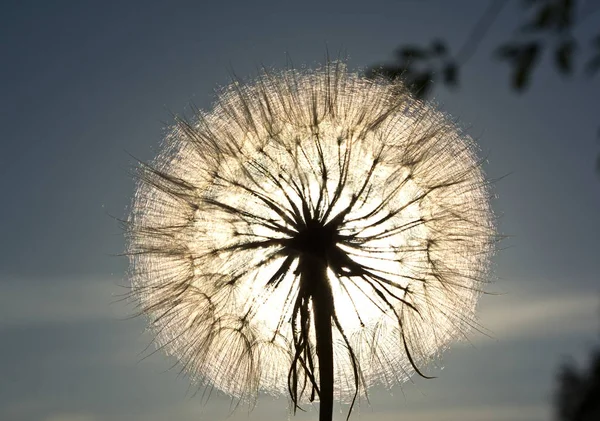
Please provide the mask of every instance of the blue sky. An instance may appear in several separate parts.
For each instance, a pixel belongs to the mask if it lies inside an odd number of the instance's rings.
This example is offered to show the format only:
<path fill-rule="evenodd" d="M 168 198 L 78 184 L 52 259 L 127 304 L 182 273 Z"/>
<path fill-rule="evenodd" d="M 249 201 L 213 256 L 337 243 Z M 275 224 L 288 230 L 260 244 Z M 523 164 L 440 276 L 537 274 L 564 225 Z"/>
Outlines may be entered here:
<path fill-rule="evenodd" d="M 321 63 L 326 50 L 347 52 L 351 69 L 359 69 L 390 58 L 398 44 L 427 43 L 436 36 L 446 39 L 451 47 L 458 50 L 488 3 L 474 0 L 357 1 L 331 2 L 170 2 L 4 1 L 0 7 L 0 98 L 1 145 L 0 160 L 0 222 L 0 419 L 13 421 L 198 420 L 225 420 L 230 409 L 228 398 L 215 392 L 206 403 L 172 367 L 175 362 L 159 354 L 141 360 L 149 340 L 142 319 L 128 319 L 132 306 L 119 301 L 128 261 L 117 255 L 124 250 L 123 232 L 113 217 L 125 217 L 134 187 L 131 154 L 145 161 L 153 158 L 172 113 L 185 113 L 190 103 L 209 109 L 216 88 L 228 83 L 232 69 L 240 76 L 254 76 L 260 66 L 284 67 L 289 53 L 296 65 Z M 490 161 L 484 169 L 492 179 L 511 174 L 495 184 L 495 206 L 501 232 L 509 236 L 494 261 L 495 282 L 481 304 L 481 323 L 492 338 L 473 331 L 470 343 L 456 344 L 430 372 L 439 378 L 371 392 L 371 406 L 364 401 L 352 420 L 541 420 L 550 418 L 553 382 L 558 365 L 569 355 L 581 361 L 598 338 L 600 299 L 598 240 L 600 236 L 600 180 L 593 168 L 600 145 L 597 141 L 599 79 L 559 77 L 545 56 L 529 90 L 521 96 L 508 91 L 508 68 L 489 54 L 518 25 L 518 3 L 511 1 L 461 73 L 459 90 L 435 89 L 435 102 L 462 121 Z M 265 397 L 250 415 L 244 406 L 231 416 L 231 420 L 287 419 L 287 400 Z M 597 17 L 585 20 L 575 34 L 586 40 L 599 22 Z M 299 420 L 316 419 L 316 410 L 294 417 Z M 336 419 L 345 419 L 345 412 L 336 412 Z"/>

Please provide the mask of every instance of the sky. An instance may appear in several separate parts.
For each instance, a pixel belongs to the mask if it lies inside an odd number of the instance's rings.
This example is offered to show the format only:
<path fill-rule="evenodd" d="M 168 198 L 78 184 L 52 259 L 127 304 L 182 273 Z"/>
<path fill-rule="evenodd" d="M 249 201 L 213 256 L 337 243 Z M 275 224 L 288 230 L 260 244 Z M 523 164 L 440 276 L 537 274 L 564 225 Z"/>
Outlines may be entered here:
<path fill-rule="evenodd" d="M 209 399 L 192 389 L 172 358 L 145 350 L 151 339 L 131 304 L 121 300 L 127 285 L 124 235 L 117 219 L 126 217 L 135 184 L 131 173 L 136 159 L 151 160 L 173 115 L 189 112 L 191 104 L 209 110 L 217 87 L 227 85 L 232 75 L 253 76 L 261 66 L 283 68 L 289 56 L 297 66 L 322 64 L 326 50 L 348 54 L 348 66 L 355 71 L 389 59 L 400 44 L 425 44 L 439 36 L 458 50 L 489 2 L 475 0 L 345 1 L 112 2 L 58 1 L 3 1 L 0 5 L 0 142 L 0 238 L 0 419 L 9 421 L 244 420 L 317 419 L 315 408 L 292 417 L 286 398 L 261 397 L 253 411 L 242 405 L 234 413 L 228 397 L 214 391 Z M 492 57 L 491 50 L 509 38 L 520 19 L 518 2 L 510 1 L 461 72 L 459 89 L 435 88 L 433 99 L 440 108 L 460 119 L 488 159 L 484 170 L 494 182 L 494 202 L 500 233 L 507 236 L 494 259 L 494 280 L 480 304 L 480 322 L 486 333 L 470 332 L 469 341 L 457 344 L 426 372 L 438 377 L 432 380 L 418 379 L 390 390 L 375 388 L 350 418 L 358 420 L 550 420 L 555 377 L 560 364 L 569 358 L 583 363 L 600 330 L 600 263 L 597 244 L 600 237 L 600 178 L 593 168 L 600 146 L 597 140 L 599 77 L 566 79 L 556 74 L 549 57 L 544 57 L 527 92 L 518 95 L 509 90 L 509 68 Z M 584 40 L 592 36 L 599 16 L 583 20 L 575 34 Z M 348 407 L 336 408 L 335 419 L 345 419 Z"/>

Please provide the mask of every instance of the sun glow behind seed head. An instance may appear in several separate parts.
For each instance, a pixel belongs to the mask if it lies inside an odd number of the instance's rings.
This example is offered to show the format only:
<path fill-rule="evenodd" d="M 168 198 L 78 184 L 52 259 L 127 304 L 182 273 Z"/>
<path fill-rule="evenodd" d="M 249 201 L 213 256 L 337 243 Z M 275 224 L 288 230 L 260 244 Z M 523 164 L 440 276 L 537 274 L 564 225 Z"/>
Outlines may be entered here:
<path fill-rule="evenodd" d="M 303 225 L 314 220 L 336 244 L 323 251 L 328 264 L 327 275 L 334 297 L 334 311 L 339 323 L 333 331 L 336 396 L 342 401 L 352 400 L 355 393 L 364 394 L 369 386 L 379 383 L 389 386 L 406 380 L 417 366 L 424 365 L 470 328 L 492 249 L 494 231 L 487 190 L 471 141 L 440 112 L 411 98 L 401 85 L 369 81 L 347 71 L 342 64 L 330 64 L 324 69 L 302 72 L 265 73 L 252 85 L 235 84 L 223 92 L 211 112 L 198 114 L 195 122 L 178 121 L 168 137 L 164 152 L 142 174 L 129 223 L 132 290 L 150 321 L 159 345 L 176 357 L 195 382 L 214 386 L 239 398 L 253 398 L 259 390 L 274 394 L 287 393 L 298 328 L 294 323 L 295 299 L 299 292 L 298 261 L 303 252 L 294 241 Z M 299 400 L 311 400 L 311 387 L 304 388 Z M 360 370 L 360 379 L 353 372 L 357 363 Z"/>

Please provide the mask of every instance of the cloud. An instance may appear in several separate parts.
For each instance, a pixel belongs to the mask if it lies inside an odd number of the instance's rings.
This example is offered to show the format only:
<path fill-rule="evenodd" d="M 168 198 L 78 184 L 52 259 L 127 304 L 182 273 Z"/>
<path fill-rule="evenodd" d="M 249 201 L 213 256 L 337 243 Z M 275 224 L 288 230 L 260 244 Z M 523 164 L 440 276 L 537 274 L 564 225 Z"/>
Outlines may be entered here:
<path fill-rule="evenodd" d="M 421 408 L 402 408 L 397 405 L 384 411 L 380 407 L 356 408 L 349 419 L 359 421 L 396 421 L 400 419 L 415 421 L 539 421 L 551 419 L 551 409 L 549 405 L 500 405 Z M 239 421 L 274 421 L 282 419 L 288 419 L 292 421 L 309 421 L 317 418 L 318 409 L 307 406 L 307 411 L 291 415 L 285 405 L 285 401 L 280 400 L 276 402 L 269 402 L 265 405 L 259 403 L 259 407 L 250 413 L 240 410 L 228 415 L 225 411 L 212 411 L 200 405 L 182 405 L 170 407 L 142 415 L 145 421 L 157 421 L 170 418 L 174 418 L 180 421 L 191 421 L 199 419 L 205 419 Z M 334 411 L 334 418 L 344 419 L 347 414 L 347 407 L 340 412 Z"/>
<path fill-rule="evenodd" d="M 82 280 L 47 279 L 43 280 L 0 280 L 0 328 L 36 325 L 48 325 L 83 322 L 97 320 L 123 318 L 116 313 L 124 314 L 127 306 L 123 304 L 115 303 L 119 298 L 117 294 L 123 294 L 126 290 L 117 286 L 115 282 L 108 280 L 95 281 L 91 280 Z"/>
<path fill-rule="evenodd" d="M 518 292 L 504 295 L 484 297 L 480 309 L 480 323 L 492 337 L 504 341 L 508 340 L 529 339 L 560 336 L 566 333 L 586 333 L 595 334 L 600 326 L 600 294 L 590 293 L 569 292 L 561 293 L 554 292 L 544 294 L 534 293 L 523 290 L 515 290 Z"/>
<path fill-rule="evenodd" d="M 432 409 L 399 411 L 382 414 L 374 413 L 368 416 L 363 415 L 356 420 L 369 421 L 373 420 L 384 421 L 395 421 L 400 418 L 415 421 L 436 421 L 440 420 L 449 421 L 527 421 L 546 420 L 551 418 L 550 408 L 546 406 L 485 406 L 483 407 L 466 407 L 439 409 L 440 408 Z"/>
<path fill-rule="evenodd" d="M 132 306 L 120 300 L 127 290 L 112 280 L 99 280 L 61 279 L 49 280 L 0 281 L 0 329 L 8 327 L 86 322 L 90 321 L 123 319 L 131 313 Z M 522 285 L 532 285 L 524 282 L 518 285 L 514 284 L 506 285 L 509 291 L 503 295 L 483 297 L 479 313 L 479 321 L 483 332 L 494 338 L 502 341 L 560 336 L 566 333 L 588 333 L 597 332 L 600 327 L 600 293 L 566 292 L 549 292 L 541 293 L 529 290 Z M 472 342 L 486 342 L 486 337 L 472 332 L 469 336 Z"/>
<path fill-rule="evenodd" d="M 97 421 L 97 419 L 93 416 L 85 414 L 55 414 L 57 415 L 52 415 L 48 417 L 44 418 L 44 421 Z"/>

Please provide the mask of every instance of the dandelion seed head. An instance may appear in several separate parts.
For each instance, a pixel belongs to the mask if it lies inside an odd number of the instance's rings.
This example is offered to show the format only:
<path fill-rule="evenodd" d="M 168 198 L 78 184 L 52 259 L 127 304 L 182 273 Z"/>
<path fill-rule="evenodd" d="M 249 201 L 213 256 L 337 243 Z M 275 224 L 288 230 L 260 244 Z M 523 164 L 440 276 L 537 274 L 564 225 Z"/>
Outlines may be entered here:
<path fill-rule="evenodd" d="M 489 194 L 474 144 L 445 114 L 414 98 L 400 83 L 366 79 L 348 71 L 343 63 L 330 63 L 317 70 L 263 72 L 253 83 L 235 83 L 221 92 L 211 112 L 198 111 L 190 121 L 177 118 L 170 130 L 161 153 L 150 165 L 142 165 L 127 232 L 132 292 L 149 321 L 158 346 L 178 359 L 183 370 L 198 384 L 215 387 L 241 399 L 252 399 L 261 391 L 272 394 L 287 394 L 301 327 L 295 318 L 300 287 L 299 263 L 303 256 L 315 256 L 326 263 L 337 323 L 333 330 L 335 396 L 346 403 L 375 384 L 390 386 L 401 383 L 471 329 L 493 250 L 494 230 Z M 309 369 L 298 372 L 298 401 L 313 400 L 310 375 L 318 381 L 318 371 Z M 308 330 L 306 352 L 314 352 L 315 330 Z"/>

